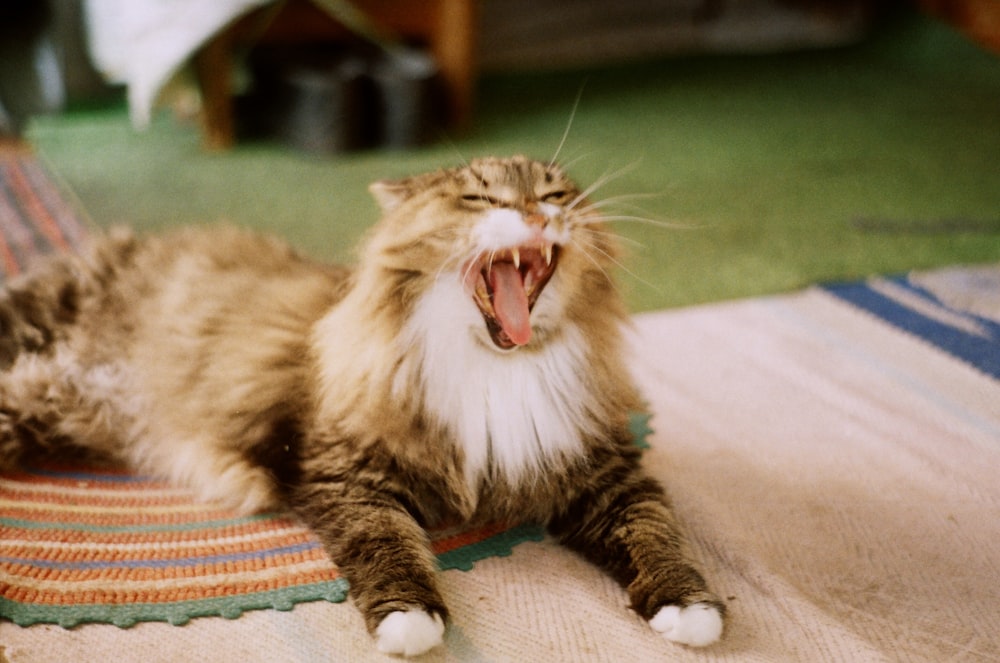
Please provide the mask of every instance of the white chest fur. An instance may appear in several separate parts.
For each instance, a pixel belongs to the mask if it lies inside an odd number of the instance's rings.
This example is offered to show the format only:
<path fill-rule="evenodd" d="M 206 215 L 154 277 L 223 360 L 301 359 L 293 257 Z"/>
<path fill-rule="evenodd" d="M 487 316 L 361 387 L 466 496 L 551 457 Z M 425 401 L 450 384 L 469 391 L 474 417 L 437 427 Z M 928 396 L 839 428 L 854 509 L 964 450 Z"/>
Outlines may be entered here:
<path fill-rule="evenodd" d="M 575 455 L 582 451 L 581 435 L 586 432 L 588 394 L 585 383 L 584 345 L 578 331 L 572 327 L 540 349 L 521 348 L 503 353 L 490 347 L 482 318 L 457 280 L 443 277 L 422 297 L 407 328 L 414 349 L 419 349 L 425 403 L 430 413 L 454 435 L 466 454 L 466 477 L 472 485 L 484 473 L 497 472 L 513 482 L 528 477 L 554 457 Z"/>

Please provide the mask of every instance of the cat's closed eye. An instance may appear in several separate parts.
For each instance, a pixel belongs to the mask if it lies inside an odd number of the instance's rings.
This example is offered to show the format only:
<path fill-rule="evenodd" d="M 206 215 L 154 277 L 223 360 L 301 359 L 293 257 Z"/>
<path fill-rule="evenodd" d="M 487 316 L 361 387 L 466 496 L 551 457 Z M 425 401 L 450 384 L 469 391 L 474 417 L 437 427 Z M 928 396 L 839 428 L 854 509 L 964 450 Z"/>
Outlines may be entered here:
<path fill-rule="evenodd" d="M 564 202 L 569 196 L 569 192 L 565 190 L 558 190 L 546 193 L 541 196 L 541 202 L 558 203 Z"/>
<path fill-rule="evenodd" d="M 480 193 L 471 193 L 469 194 L 465 194 L 461 196 L 461 201 L 472 203 L 492 206 L 497 207 L 504 205 L 499 199 Z"/>

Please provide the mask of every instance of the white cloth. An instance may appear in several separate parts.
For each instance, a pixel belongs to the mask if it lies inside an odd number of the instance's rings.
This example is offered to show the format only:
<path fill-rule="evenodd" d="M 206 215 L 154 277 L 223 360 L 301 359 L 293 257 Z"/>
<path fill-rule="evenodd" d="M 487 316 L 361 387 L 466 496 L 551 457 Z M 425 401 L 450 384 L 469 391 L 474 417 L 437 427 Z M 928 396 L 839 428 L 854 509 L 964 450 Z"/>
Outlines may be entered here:
<path fill-rule="evenodd" d="M 268 4 L 275 0 L 86 0 L 86 13 L 90 52 L 95 65 L 108 80 L 126 85 L 131 119 L 136 128 L 145 128 L 149 124 L 154 104 L 161 89 L 204 43 L 235 19 L 258 7 Z"/>

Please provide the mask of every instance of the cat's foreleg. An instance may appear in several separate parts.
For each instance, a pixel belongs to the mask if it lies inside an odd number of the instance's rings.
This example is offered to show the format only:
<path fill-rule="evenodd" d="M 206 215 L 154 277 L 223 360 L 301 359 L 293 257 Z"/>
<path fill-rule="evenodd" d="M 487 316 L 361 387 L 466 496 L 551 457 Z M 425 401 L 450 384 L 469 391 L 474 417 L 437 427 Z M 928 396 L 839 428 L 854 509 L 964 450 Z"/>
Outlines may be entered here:
<path fill-rule="evenodd" d="M 606 570 L 626 589 L 633 609 L 668 640 L 692 646 L 704 646 L 714 642 L 722 635 L 725 606 L 708 588 L 701 574 L 690 560 L 681 530 L 661 488 L 656 481 L 641 474 L 633 461 L 623 458 L 611 460 L 593 474 L 587 488 L 574 496 L 566 508 L 550 521 L 549 529 L 563 543 Z"/>
<path fill-rule="evenodd" d="M 425 530 L 391 497 L 375 493 L 365 495 L 353 490 L 347 496 L 338 490 L 314 485 L 298 495 L 299 513 L 315 531 L 350 584 L 350 596 L 363 616 L 368 629 L 375 639 L 377 648 L 384 653 L 415 657 L 442 643 L 447 611 L 436 585 L 436 564 Z"/>

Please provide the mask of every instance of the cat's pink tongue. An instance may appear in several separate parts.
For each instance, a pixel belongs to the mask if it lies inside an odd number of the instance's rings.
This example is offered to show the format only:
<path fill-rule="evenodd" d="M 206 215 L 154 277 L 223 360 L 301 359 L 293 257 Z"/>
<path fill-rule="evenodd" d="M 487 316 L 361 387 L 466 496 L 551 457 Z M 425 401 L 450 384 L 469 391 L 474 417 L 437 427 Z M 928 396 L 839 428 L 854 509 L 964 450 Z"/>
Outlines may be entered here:
<path fill-rule="evenodd" d="M 529 304 L 521 273 L 511 262 L 499 262 L 493 264 L 489 272 L 493 297 L 493 305 L 497 320 L 511 342 L 517 345 L 525 345 L 530 339 L 531 333 Z"/>

